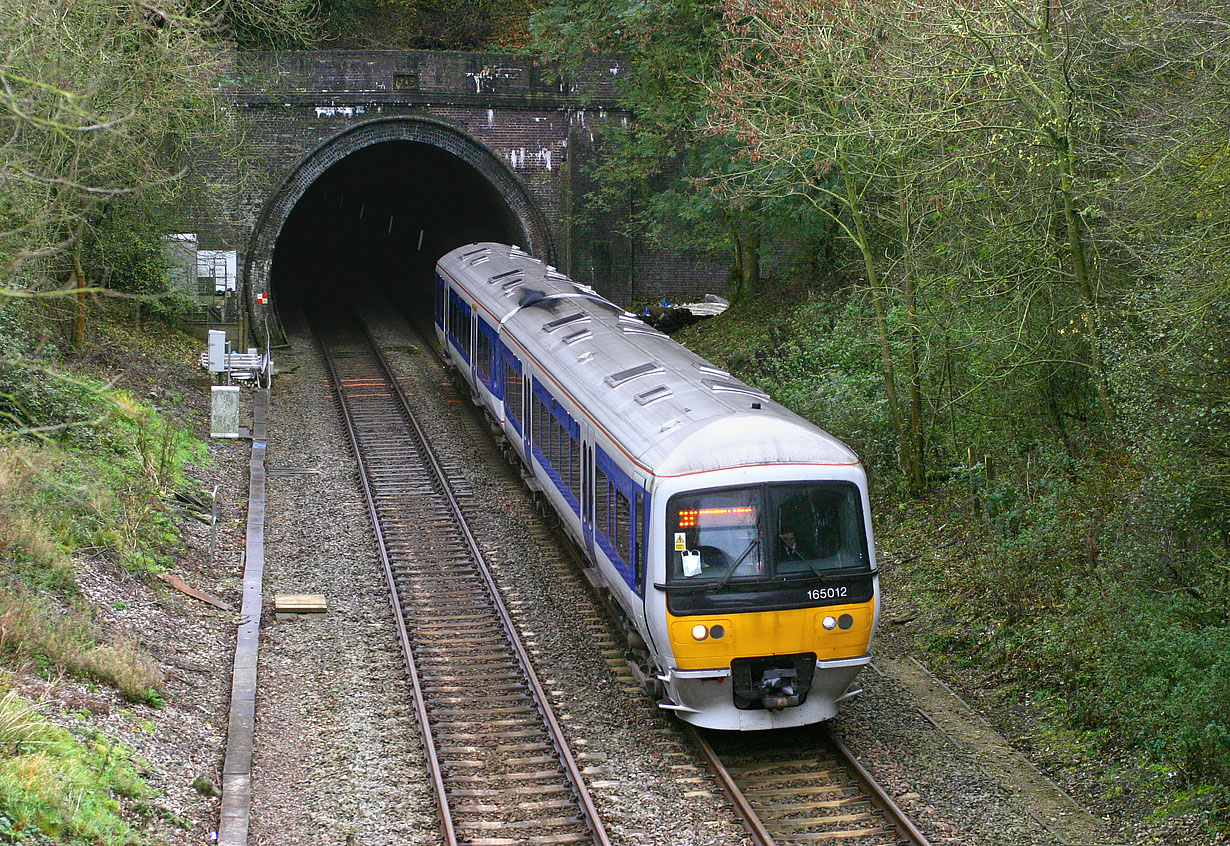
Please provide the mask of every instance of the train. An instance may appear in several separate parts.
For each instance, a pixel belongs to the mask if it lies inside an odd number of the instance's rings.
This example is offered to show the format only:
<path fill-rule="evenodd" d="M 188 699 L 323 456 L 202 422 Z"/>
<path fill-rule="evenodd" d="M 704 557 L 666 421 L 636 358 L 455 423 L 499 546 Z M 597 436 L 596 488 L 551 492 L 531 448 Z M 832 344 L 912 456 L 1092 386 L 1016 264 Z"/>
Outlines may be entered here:
<path fill-rule="evenodd" d="M 664 708 L 697 727 L 742 731 L 802 726 L 831 719 L 840 703 L 860 692 L 855 678 L 867 663 L 881 604 L 866 473 L 858 457 L 848 446 L 618 306 L 515 246 L 474 242 L 443 255 L 435 266 L 434 327 L 446 358 L 523 466 L 523 475 L 558 514 L 562 526 L 587 559 L 587 573 L 609 602 L 627 635 L 630 663 Z"/>

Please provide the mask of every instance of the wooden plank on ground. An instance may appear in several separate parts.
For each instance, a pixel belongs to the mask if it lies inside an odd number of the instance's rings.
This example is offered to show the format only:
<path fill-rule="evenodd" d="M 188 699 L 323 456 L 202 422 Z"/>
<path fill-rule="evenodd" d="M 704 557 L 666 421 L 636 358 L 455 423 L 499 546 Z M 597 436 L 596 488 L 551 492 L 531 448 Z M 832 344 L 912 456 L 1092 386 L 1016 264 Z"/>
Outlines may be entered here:
<path fill-rule="evenodd" d="M 276 594 L 275 599 L 275 613 L 325 613 L 327 609 L 325 596 L 318 595 Z"/>

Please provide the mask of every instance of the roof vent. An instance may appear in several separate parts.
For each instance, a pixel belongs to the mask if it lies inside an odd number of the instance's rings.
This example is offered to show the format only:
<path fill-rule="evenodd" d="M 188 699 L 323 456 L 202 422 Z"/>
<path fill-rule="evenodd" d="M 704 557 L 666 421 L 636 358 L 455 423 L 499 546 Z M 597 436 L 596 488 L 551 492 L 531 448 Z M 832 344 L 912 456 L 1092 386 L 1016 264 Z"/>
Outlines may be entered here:
<path fill-rule="evenodd" d="M 570 345 L 584 339 L 592 337 L 592 332 L 587 329 L 582 329 L 567 335 L 563 339 L 563 343 Z"/>
<path fill-rule="evenodd" d="M 488 252 L 488 248 L 483 245 L 462 254 L 461 258 L 467 258 Z"/>
<path fill-rule="evenodd" d="M 650 361 L 607 376 L 604 381 L 609 387 L 617 387 L 631 380 L 644 375 L 654 374 L 663 372 L 663 368 L 656 362 Z"/>
<path fill-rule="evenodd" d="M 658 336 L 665 337 L 664 334 L 650 326 L 638 320 L 635 324 L 629 323 L 621 323 L 620 329 L 624 334 L 633 335 L 639 335 Z"/>
<path fill-rule="evenodd" d="M 564 326 L 580 321 L 589 321 L 589 316 L 581 312 L 577 312 L 556 319 L 543 324 L 542 331 L 549 333 Z"/>
<path fill-rule="evenodd" d="M 488 280 L 489 284 L 493 284 L 500 280 L 522 272 L 519 268 L 515 268 L 491 276 Z"/>
<path fill-rule="evenodd" d="M 716 393 L 731 393 L 740 394 L 767 401 L 770 397 L 767 393 L 738 382 L 721 380 L 712 378 L 704 378 L 702 383 Z"/>
<path fill-rule="evenodd" d="M 707 362 L 701 361 L 697 361 L 692 364 L 700 372 L 708 375 L 727 378 L 730 378 L 730 373 Z"/>
<path fill-rule="evenodd" d="M 637 403 L 643 406 L 665 399 L 673 395 L 673 391 L 664 385 L 659 385 L 649 390 L 636 395 L 635 399 Z"/>

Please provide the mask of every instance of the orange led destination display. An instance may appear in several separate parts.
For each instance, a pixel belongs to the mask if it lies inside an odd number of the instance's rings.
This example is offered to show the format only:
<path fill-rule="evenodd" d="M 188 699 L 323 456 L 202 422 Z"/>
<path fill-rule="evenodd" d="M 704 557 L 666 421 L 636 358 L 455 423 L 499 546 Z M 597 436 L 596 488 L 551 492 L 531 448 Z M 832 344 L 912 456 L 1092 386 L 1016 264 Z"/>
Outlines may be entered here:
<path fill-rule="evenodd" d="M 692 509 L 679 511 L 678 524 L 679 529 L 695 528 L 701 526 L 710 527 L 740 525 L 745 525 L 755 520 L 755 507 L 751 506 L 741 507 Z"/>

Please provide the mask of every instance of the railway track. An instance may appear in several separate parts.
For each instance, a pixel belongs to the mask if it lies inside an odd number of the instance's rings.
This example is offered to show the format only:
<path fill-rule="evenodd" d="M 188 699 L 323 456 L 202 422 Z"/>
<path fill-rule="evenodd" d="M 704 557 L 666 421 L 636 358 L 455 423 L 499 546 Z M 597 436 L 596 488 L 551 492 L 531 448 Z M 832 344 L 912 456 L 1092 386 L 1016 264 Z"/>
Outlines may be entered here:
<path fill-rule="evenodd" d="M 316 331 L 352 443 L 375 531 L 414 694 L 416 711 L 447 845 L 500 846 L 609 842 L 580 772 L 475 540 L 466 525 L 456 497 L 413 416 L 385 359 L 358 325 L 317 327 Z"/>
<path fill-rule="evenodd" d="M 775 732 L 771 745 L 762 738 L 740 734 L 703 733 L 689 727 L 688 731 L 721 786 L 743 818 L 754 840 L 763 846 L 832 842 L 836 843 L 884 846 L 930 846 L 927 840 L 906 817 L 843 743 L 822 727 Z"/>

